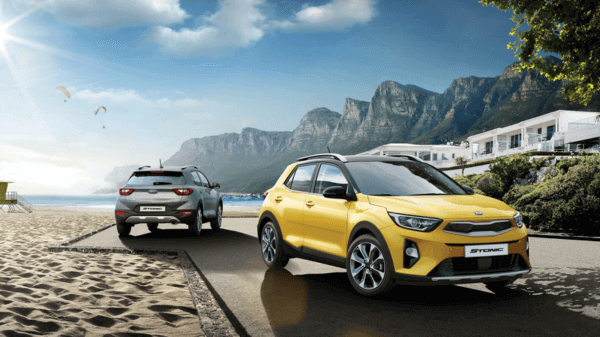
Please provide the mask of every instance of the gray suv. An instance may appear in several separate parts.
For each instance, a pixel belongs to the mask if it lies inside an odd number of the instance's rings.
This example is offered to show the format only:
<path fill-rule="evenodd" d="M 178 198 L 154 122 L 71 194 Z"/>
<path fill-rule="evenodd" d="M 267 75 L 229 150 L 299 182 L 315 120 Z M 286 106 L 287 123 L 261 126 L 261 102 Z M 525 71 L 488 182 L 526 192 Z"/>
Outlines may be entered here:
<path fill-rule="evenodd" d="M 203 222 L 210 222 L 212 230 L 219 230 L 222 222 L 222 199 L 220 193 L 215 190 L 221 186 L 217 183 L 210 184 L 207 178 L 194 166 L 173 167 L 169 166 L 163 167 L 162 163 L 158 169 L 144 166 L 133 172 L 125 186 L 119 190 L 119 195 L 116 202 L 115 215 L 117 230 L 120 236 L 128 236 L 133 225 L 145 222 L 151 232 L 157 232 L 159 223 L 169 223 L 174 224 L 185 223 L 195 235 L 199 235 L 201 231 Z"/>

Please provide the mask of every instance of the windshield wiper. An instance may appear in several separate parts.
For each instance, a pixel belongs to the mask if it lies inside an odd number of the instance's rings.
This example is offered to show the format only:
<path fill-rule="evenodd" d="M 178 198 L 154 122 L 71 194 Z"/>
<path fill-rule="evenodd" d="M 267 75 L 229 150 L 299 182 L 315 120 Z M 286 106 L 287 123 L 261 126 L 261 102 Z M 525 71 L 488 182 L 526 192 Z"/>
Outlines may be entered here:
<path fill-rule="evenodd" d="M 172 184 L 171 182 L 154 182 L 153 185 L 163 185 Z"/>
<path fill-rule="evenodd" d="M 400 195 L 386 194 L 373 194 L 370 196 L 398 196 Z"/>

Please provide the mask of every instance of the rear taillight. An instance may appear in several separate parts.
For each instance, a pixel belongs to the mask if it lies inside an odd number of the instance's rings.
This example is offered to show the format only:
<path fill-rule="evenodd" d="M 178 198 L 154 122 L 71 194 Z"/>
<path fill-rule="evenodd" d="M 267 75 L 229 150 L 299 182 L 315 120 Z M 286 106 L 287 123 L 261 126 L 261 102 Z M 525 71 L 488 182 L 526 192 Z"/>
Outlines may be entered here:
<path fill-rule="evenodd" d="M 265 200 L 268 194 L 268 191 L 267 191 L 265 192 L 264 192 L 263 197 Z"/>
<path fill-rule="evenodd" d="M 129 195 L 135 190 L 133 189 L 120 189 L 119 191 L 120 195 Z"/>
<path fill-rule="evenodd" d="M 116 211 L 116 214 L 121 215 L 125 215 L 126 212 L 124 211 Z"/>
<path fill-rule="evenodd" d="M 184 188 L 182 189 L 172 189 L 172 191 L 176 193 L 178 195 L 189 195 L 193 193 L 193 189 Z"/>
<path fill-rule="evenodd" d="M 193 213 L 190 211 L 180 211 L 179 213 L 183 215 L 190 215 Z"/>

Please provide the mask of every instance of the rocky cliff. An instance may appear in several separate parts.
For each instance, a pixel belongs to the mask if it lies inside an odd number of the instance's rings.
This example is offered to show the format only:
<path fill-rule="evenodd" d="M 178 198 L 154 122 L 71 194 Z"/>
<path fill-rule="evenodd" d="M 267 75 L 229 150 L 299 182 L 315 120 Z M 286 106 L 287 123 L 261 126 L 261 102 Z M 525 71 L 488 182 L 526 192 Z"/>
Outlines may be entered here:
<path fill-rule="evenodd" d="M 287 165 L 302 155 L 326 152 L 327 146 L 334 152 L 345 154 L 356 154 L 387 143 L 404 143 L 437 144 L 464 139 L 469 135 L 483 131 L 512 124 L 559 109 L 599 111 L 600 104 L 594 103 L 587 107 L 569 103 L 562 98 L 560 92 L 566 85 L 565 81 L 551 82 L 534 70 L 514 71 L 515 63 L 506 68 L 501 75 L 491 78 L 467 77 L 454 80 L 441 95 L 412 85 L 405 85 L 392 81 L 385 81 L 378 86 L 370 102 L 346 98 L 342 115 L 326 108 L 318 108 L 307 112 L 294 131 L 268 132 L 252 128 L 244 128 L 240 134 L 232 133 L 186 140 L 182 145 L 181 149 L 165 162 L 166 165 L 183 165 L 196 164 L 213 181 L 218 181 L 225 191 L 250 192 L 262 192 L 273 184 Z M 546 57 L 547 62 L 560 62 L 556 57 Z"/>

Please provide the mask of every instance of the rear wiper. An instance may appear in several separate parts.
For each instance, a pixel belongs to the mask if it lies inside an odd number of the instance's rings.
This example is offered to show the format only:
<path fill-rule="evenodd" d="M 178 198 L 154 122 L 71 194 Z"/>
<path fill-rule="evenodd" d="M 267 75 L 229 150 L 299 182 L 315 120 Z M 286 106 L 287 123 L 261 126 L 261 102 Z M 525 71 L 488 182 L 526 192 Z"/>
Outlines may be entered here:
<path fill-rule="evenodd" d="M 163 185 L 172 184 L 171 182 L 154 182 L 153 185 Z"/>

